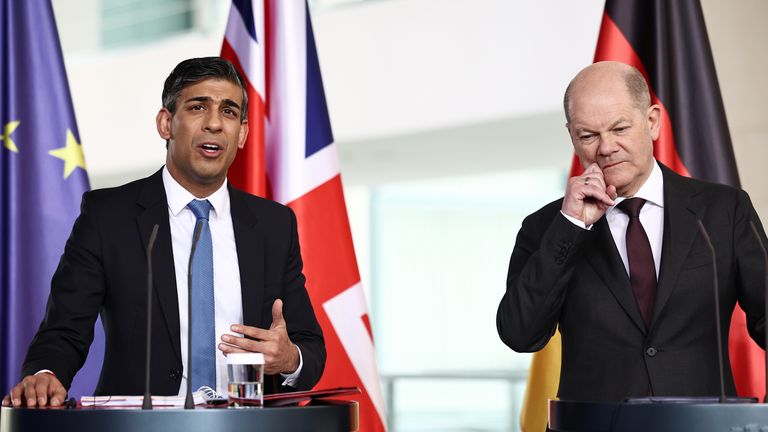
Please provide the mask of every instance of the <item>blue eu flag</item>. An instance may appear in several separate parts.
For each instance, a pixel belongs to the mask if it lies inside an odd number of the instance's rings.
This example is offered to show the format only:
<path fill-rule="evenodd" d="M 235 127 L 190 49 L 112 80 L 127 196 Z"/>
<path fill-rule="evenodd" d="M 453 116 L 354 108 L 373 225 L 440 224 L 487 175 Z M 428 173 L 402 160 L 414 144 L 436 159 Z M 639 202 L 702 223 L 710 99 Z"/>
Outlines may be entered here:
<path fill-rule="evenodd" d="M 69 232 L 78 214 L 81 196 L 89 187 L 87 171 L 73 109 L 52 8 L 49 0 L 0 0 L 0 207 L 0 359 L 0 392 L 6 394 L 19 379 L 20 369 L 28 346 L 43 316 L 51 280 Z M 103 356 L 103 341 L 92 346 L 90 360 L 78 375 L 70 391 L 74 395 L 92 393 Z"/>

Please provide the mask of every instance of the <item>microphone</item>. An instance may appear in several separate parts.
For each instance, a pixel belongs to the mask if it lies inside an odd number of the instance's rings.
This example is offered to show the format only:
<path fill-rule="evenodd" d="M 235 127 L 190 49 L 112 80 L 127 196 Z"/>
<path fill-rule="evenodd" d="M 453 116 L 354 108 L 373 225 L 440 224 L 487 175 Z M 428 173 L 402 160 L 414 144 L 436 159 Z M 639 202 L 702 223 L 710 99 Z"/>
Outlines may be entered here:
<path fill-rule="evenodd" d="M 155 224 L 150 235 L 146 252 L 147 262 L 147 318 L 146 341 L 145 376 L 145 391 L 143 399 L 142 409 L 149 410 L 153 409 L 150 390 L 150 377 L 151 373 L 150 364 L 151 357 L 152 319 L 153 274 L 152 265 L 152 252 L 156 239 L 159 225 Z"/>
<path fill-rule="evenodd" d="M 191 323 L 192 319 L 192 263 L 197 246 L 198 245 L 202 229 L 202 223 L 196 223 L 189 259 L 188 272 L 188 311 L 187 334 L 188 338 L 187 363 L 187 389 L 184 409 L 194 409 L 194 403 L 192 393 L 191 370 L 192 372 L 192 344 L 193 332 Z"/>
<path fill-rule="evenodd" d="M 712 259 L 713 271 L 714 301 L 715 299 L 715 315 L 717 335 L 718 360 L 719 372 L 719 381 L 720 389 L 719 402 L 722 403 L 726 402 L 724 386 L 724 374 L 722 342 L 721 319 L 719 292 L 719 284 L 717 272 L 717 268 L 715 251 L 708 234 L 701 220 L 697 218 L 699 229 L 710 251 Z"/>
<path fill-rule="evenodd" d="M 758 243 L 763 254 L 764 262 L 764 273 L 765 277 L 764 286 L 764 293 L 766 293 L 765 312 L 766 314 L 764 318 L 768 316 L 768 254 L 757 229 L 753 221 L 750 220 L 750 226 L 753 234 Z M 766 359 L 766 388 L 767 392 L 763 402 L 768 402 L 768 356 Z M 766 344 L 768 344 L 768 324 L 765 327 Z"/>

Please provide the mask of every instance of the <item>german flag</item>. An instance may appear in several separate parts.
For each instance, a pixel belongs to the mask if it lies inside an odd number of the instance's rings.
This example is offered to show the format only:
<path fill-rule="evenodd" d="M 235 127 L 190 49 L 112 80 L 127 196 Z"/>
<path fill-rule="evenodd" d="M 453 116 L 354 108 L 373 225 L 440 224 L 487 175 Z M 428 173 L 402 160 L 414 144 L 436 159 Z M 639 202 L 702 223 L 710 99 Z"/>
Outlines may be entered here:
<path fill-rule="evenodd" d="M 655 158 L 681 175 L 740 187 L 733 150 L 701 6 L 698 0 L 608 0 L 605 6 L 594 61 L 618 61 L 634 66 L 644 74 L 651 90 L 652 102 L 659 105 L 662 111 L 661 133 L 654 145 Z M 526 432 L 543 431 L 546 426 L 547 398 L 556 398 L 559 370 L 560 355 L 559 338 L 553 338 L 548 346 L 534 356 L 521 419 L 522 430 Z M 765 353 L 748 336 L 744 311 L 738 306 L 732 317 L 729 339 L 729 354 L 738 395 L 762 398 L 765 394 Z M 579 175 L 583 169 L 574 155 L 570 175 Z"/>

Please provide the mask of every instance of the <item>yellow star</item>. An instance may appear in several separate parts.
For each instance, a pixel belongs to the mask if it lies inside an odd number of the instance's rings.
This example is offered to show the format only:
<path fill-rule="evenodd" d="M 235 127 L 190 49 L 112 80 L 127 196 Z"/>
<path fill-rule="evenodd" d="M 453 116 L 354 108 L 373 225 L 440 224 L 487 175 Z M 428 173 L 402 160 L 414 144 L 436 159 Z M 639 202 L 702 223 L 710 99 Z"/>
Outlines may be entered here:
<path fill-rule="evenodd" d="M 79 167 L 84 170 L 87 170 L 81 145 L 76 141 L 70 129 L 67 130 L 66 146 L 64 147 L 49 151 L 49 154 L 57 158 L 64 160 L 65 164 L 64 173 L 64 179 L 67 179 L 76 168 Z"/>
<path fill-rule="evenodd" d="M 13 141 L 10 136 L 13 133 L 20 123 L 20 121 L 11 121 L 5 125 L 3 131 L 2 140 L 4 144 L 4 147 L 14 152 L 18 153 L 18 149 Z"/>

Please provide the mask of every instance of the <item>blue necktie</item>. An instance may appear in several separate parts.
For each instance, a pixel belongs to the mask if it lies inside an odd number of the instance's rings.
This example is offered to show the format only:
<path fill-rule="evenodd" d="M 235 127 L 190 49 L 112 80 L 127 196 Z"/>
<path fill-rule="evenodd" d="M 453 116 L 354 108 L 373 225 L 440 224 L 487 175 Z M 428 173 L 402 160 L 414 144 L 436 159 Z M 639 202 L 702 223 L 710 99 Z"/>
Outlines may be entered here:
<path fill-rule="evenodd" d="M 208 200 L 192 200 L 188 205 L 197 219 L 196 226 L 201 224 L 199 241 L 191 261 L 191 294 L 192 308 L 191 327 L 192 349 L 191 356 L 193 369 L 191 373 L 191 388 L 193 392 L 203 385 L 216 389 L 215 339 L 213 265 L 212 244 L 211 233 L 208 219 L 210 210 L 212 206 Z"/>

